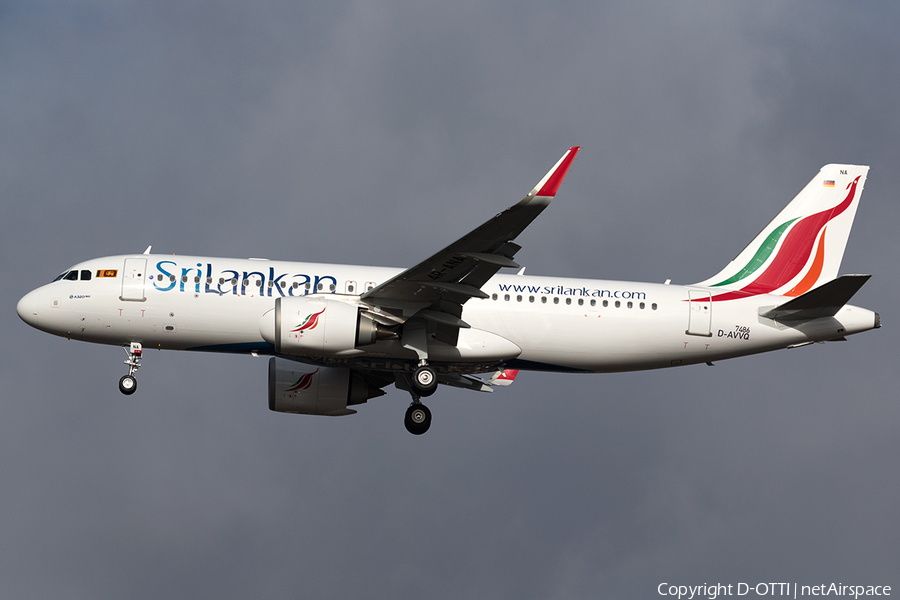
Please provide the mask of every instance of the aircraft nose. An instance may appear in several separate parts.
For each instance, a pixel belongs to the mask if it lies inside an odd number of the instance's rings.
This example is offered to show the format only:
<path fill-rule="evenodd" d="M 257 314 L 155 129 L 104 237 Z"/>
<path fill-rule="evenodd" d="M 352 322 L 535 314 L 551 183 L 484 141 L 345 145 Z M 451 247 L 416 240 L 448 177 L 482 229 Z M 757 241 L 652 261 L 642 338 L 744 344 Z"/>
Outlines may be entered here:
<path fill-rule="evenodd" d="M 17 314 L 23 321 L 31 326 L 36 327 L 39 315 L 39 295 L 36 291 L 32 291 L 21 298 L 17 305 Z"/>

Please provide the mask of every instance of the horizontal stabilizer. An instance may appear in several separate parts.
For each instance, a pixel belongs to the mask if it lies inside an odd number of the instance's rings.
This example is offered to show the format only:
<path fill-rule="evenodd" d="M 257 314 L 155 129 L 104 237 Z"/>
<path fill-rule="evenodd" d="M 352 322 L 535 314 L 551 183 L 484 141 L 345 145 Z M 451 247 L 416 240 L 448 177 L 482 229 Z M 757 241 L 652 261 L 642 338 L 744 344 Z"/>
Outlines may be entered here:
<path fill-rule="evenodd" d="M 837 278 L 781 305 L 770 309 L 760 309 L 760 316 L 778 321 L 793 320 L 807 320 L 834 316 L 869 279 L 872 275 L 845 275 Z"/>

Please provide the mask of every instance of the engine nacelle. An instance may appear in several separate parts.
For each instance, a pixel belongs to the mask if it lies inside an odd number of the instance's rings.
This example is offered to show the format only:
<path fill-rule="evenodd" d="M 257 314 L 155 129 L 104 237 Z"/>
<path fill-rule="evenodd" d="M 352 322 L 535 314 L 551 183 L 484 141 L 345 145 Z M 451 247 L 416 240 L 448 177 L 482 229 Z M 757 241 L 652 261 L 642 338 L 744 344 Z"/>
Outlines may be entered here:
<path fill-rule="evenodd" d="M 379 332 L 374 321 L 361 313 L 357 305 L 339 300 L 320 297 L 285 297 L 276 299 L 275 308 L 264 315 L 260 322 L 260 333 L 267 342 L 273 344 L 277 354 L 315 355 L 357 354 L 356 348 L 374 343 Z"/>
<path fill-rule="evenodd" d="M 316 367 L 273 357 L 269 362 L 268 402 L 271 411 L 301 414 L 336 416 L 355 414 L 355 410 L 346 407 L 364 403 L 370 398 L 384 395 L 384 391 L 371 385 L 358 374 L 347 368 L 335 367 Z"/>

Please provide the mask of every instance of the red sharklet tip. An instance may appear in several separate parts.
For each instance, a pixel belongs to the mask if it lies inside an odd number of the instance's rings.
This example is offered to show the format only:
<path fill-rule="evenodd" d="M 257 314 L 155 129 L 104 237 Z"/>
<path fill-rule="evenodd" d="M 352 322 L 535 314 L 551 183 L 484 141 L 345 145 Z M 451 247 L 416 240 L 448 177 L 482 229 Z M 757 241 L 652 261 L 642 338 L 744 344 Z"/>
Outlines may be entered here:
<path fill-rule="evenodd" d="M 536 196 L 549 197 L 555 197 L 556 194 L 563 181 L 572 162 L 580 149 L 580 146 L 574 146 L 568 150 L 566 154 L 537 193 Z"/>

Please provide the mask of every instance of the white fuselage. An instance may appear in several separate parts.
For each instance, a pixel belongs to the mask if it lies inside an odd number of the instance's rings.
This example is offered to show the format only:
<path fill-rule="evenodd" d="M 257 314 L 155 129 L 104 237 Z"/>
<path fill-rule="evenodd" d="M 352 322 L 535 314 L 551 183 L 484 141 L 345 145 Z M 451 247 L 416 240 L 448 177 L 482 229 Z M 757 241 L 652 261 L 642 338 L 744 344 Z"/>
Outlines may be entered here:
<path fill-rule="evenodd" d="M 508 340 L 522 350 L 516 358 L 499 362 L 510 368 L 563 371 L 608 372 L 650 369 L 706 362 L 837 338 L 877 327 L 877 316 L 873 311 L 846 305 L 834 316 L 788 326 L 760 316 L 760 307 L 771 308 L 788 300 L 784 297 L 759 295 L 722 302 L 708 301 L 722 290 L 687 286 L 518 275 L 495 275 L 481 288 L 490 298 L 468 300 L 460 317 L 475 331 L 485 331 Z M 395 276 L 402 269 L 279 261 L 155 255 L 130 255 L 92 259 L 71 269 L 90 273 L 90 280 L 58 280 L 34 290 L 19 301 L 18 312 L 27 323 L 47 332 L 77 340 L 116 345 L 139 342 L 146 348 L 270 354 L 275 350 L 260 334 L 260 319 L 273 308 L 276 298 L 322 294 L 354 301 L 363 292 Z M 359 351 L 348 364 L 363 364 L 374 371 L 406 368 L 391 361 L 416 358 L 396 342 L 381 341 Z M 483 371 L 498 366 L 477 358 L 477 353 L 466 360 Z"/>

